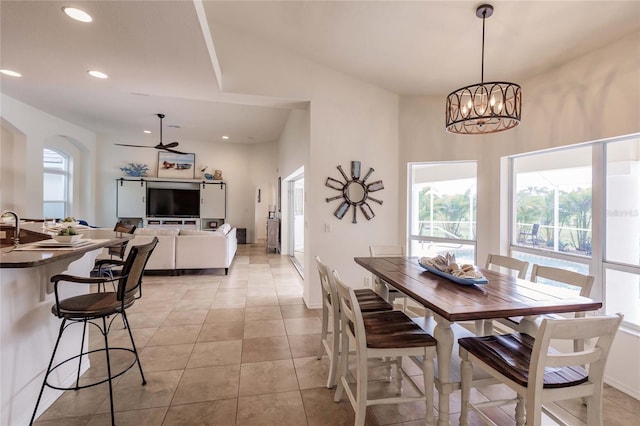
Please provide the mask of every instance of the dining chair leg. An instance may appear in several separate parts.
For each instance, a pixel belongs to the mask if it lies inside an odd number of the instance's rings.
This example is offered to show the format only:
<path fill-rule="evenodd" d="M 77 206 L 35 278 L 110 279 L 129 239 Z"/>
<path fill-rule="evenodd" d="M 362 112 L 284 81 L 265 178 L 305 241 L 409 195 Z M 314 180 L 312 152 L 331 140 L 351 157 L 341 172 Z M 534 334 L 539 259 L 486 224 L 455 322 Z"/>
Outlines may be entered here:
<path fill-rule="evenodd" d="M 328 309 L 326 305 L 323 305 L 322 312 L 322 323 L 321 336 L 318 355 L 316 359 L 321 360 L 324 354 L 325 349 L 324 348 L 324 342 L 326 341 L 328 332 Z"/>
<path fill-rule="evenodd" d="M 592 424 L 599 425 L 603 425 L 603 418 L 602 405 L 603 397 L 602 388 L 596 390 L 593 395 L 583 398 L 586 399 L 587 415 L 587 424 L 591 425 Z"/>
<path fill-rule="evenodd" d="M 342 398 L 342 394 L 344 390 L 345 382 L 347 382 L 346 378 L 348 370 L 349 344 L 349 339 L 346 333 L 341 333 L 342 337 L 341 340 L 341 344 L 340 353 L 343 355 L 339 357 L 338 377 L 337 382 L 337 388 L 334 397 L 334 402 L 340 402 Z"/>
<path fill-rule="evenodd" d="M 473 370 L 472 364 L 469 360 L 466 352 L 461 352 L 462 359 L 460 367 L 461 375 L 461 411 L 459 421 L 459 426 L 469 426 L 469 409 L 470 393 Z"/>
<path fill-rule="evenodd" d="M 67 319 L 63 319 L 61 324 L 56 342 L 54 346 L 53 352 L 51 356 L 49 364 L 46 371 L 40 391 L 29 425 L 31 426 L 35 419 L 37 412 L 47 381 L 49 375 L 53 364 L 54 360 L 66 323 Z"/>
<path fill-rule="evenodd" d="M 396 379 L 397 395 L 401 395 L 402 393 L 403 387 L 402 366 L 403 357 L 401 356 L 397 356 L 399 357 L 396 357 L 394 365 L 395 365 Z"/>
<path fill-rule="evenodd" d="M 423 372 L 424 388 L 424 392 L 426 408 L 425 425 L 430 426 L 435 424 L 434 409 L 434 385 L 433 380 L 435 371 L 433 359 L 427 355 L 427 351 L 425 350 L 422 366 Z"/>
<path fill-rule="evenodd" d="M 365 357 L 361 357 L 361 353 L 357 355 L 357 383 L 356 388 L 357 388 L 355 416 L 355 426 L 364 426 L 365 422 L 367 403 L 368 381 L 368 359 Z"/>
<path fill-rule="evenodd" d="M 336 385 L 336 381 L 338 366 L 340 359 L 341 350 L 340 349 L 340 338 L 341 334 L 340 329 L 340 325 L 339 321 L 333 321 L 332 342 L 332 346 L 330 358 L 330 367 L 328 379 L 327 384 L 327 388 L 332 388 Z"/>
<path fill-rule="evenodd" d="M 515 414 L 516 426 L 523 426 L 525 423 L 525 403 L 524 398 L 522 398 L 519 394 L 517 397 L 517 401 L 515 410 Z"/>

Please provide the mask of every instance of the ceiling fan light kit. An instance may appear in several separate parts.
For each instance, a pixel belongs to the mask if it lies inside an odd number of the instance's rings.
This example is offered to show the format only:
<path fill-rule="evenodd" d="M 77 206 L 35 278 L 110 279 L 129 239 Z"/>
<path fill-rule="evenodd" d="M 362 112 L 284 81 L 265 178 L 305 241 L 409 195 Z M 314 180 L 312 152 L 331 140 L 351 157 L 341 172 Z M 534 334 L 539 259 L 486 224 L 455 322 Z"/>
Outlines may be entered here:
<path fill-rule="evenodd" d="M 128 144 L 120 144 L 118 143 L 114 145 L 131 147 L 148 148 L 153 148 L 170 152 L 177 154 L 186 154 L 186 153 L 173 149 L 179 145 L 179 142 L 176 141 L 165 144 L 163 143 L 162 130 L 163 130 L 162 121 L 166 115 L 158 113 L 157 115 L 160 120 L 160 140 L 158 144 L 154 146 L 148 146 Z"/>
<path fill-rule="evenodd" d="M 493 14 L 493 5 L 483 4 L 476 9 L 476 16 L 482 19 L 483 24 L 482 37 L 482 56 L 481 83 L 466 86 L 452 92 L 447 96 L 446 107 L 446 130 L 451 133 L 464 134 L 483 134 L 494 133 L 510 129 L 519 125 L 521 120 L 521 88 L 518 84 L 507 82 L 484 82 L 484 54 L 485 20 Z"/>

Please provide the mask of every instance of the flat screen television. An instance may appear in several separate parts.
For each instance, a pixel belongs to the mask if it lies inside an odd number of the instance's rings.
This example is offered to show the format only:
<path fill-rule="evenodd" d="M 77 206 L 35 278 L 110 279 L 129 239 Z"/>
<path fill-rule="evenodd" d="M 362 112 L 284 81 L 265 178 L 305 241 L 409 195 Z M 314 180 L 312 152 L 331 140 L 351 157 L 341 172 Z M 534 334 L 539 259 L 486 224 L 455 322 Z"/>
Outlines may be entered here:
<path fill-rule="evenodd" d="M 147 195 L 146 213 L 148 217 L 199 217 L 200 213 L 200 191 L 197 189 L 178 189 L 156 188 L 147 188 Z"/>

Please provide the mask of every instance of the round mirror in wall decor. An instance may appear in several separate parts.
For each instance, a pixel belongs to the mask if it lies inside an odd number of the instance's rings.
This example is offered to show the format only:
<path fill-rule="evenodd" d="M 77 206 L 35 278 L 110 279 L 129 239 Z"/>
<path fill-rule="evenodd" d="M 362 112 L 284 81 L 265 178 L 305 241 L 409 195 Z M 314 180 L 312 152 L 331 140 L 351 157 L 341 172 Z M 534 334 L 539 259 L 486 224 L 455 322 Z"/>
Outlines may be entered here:
<path fill-rule="evenodd" d="M 357 223 L 357 213 L 359 209 L 367 220 L 371 220 L 375 215 L 368 201 L 377 203 L 381 205 L 383 201 L 369 195 L 370 193 L 385 189 L 382 180 L 375 181 L 368 184 L 366 182 L 368 178 L 372 175 L 374 169 L 370 168 L 364 177 L 361 178 L 361 165 L 360 161 L 352 161 L 350 178 L 339 164 L 337 168 L 343 177 L 344 181 L 328 177 L 325 184 L 328 187 L 341 192 L 341 194 L 333 197 L 326 198 L 326 202 L 329 202 L 342 199 L 342 201 L 333 213 L 339 220 L 345 216 L 350 208 L 353 207 L 353 216 L 352 223 Z"/>

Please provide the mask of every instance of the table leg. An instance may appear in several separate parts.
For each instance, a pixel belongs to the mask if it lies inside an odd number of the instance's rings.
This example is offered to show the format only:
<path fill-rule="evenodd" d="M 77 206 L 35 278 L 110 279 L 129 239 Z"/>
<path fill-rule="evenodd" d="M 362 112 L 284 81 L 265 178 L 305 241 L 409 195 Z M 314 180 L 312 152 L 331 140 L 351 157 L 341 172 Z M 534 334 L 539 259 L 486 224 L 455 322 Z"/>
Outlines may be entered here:
<path fill-rule="evenodd" d="M 520 330 L 519 331 L 527 334 L 534 337 L 536 336 L 539 327 L 536 321 L 539 316 L 524 316 L 521 320 L 519 326 Z"/>
<path fill-rule="evenodd" d="M 434 337 L 437 341 L 438 379 L 440 383 L 438 413 L 438 426 L 447 426 L 450 424 L 449 420 L 450 410 L 449 397 L 453 389 L 450 379 L 450 373 L 453 345 L 453 332 L 451 329 L 451 323 L 438 315 L 434 315 L 436 321 L 436 325 L 434 329 Z"/>

